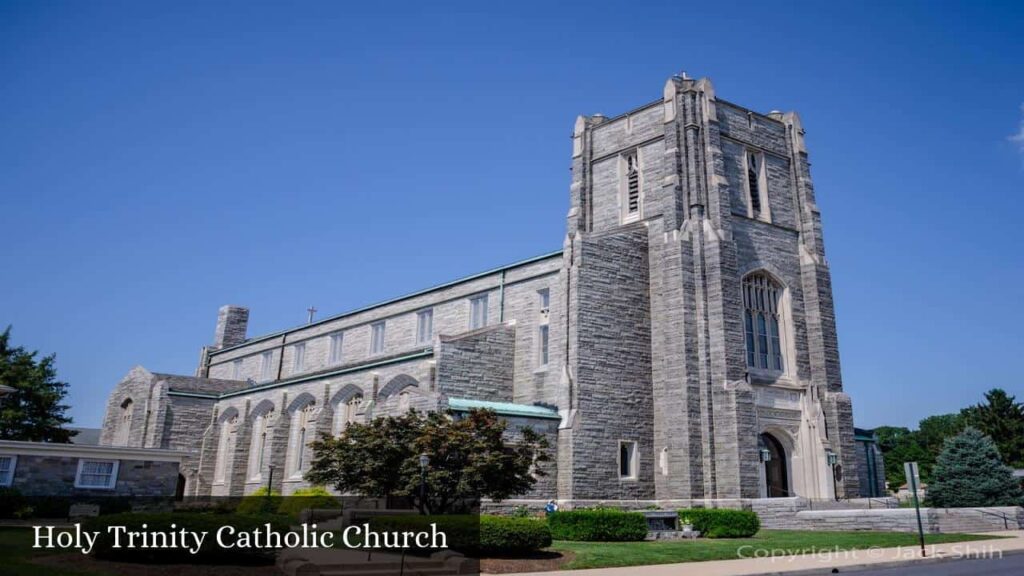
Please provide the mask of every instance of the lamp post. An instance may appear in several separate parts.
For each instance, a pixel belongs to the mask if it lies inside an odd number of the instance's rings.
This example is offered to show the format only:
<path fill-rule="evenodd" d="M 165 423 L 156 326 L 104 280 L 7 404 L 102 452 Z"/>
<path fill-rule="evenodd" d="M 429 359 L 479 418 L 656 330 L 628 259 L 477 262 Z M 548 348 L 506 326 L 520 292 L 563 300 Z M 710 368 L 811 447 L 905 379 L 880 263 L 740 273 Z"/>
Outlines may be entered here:
<path fill-rule="evenodd" d="M 267 487 L 267 497 L 269 498 L 271 494 L 271 489 L 274 470 L 275 466 L 271 464 L 268 468 L 269 468 L 268 480 Z"/>
<path fill-rule="evenodd" d="M 839 500 L 836 475 L 836 466 L 838 462 L 838 455 L 830 449 L 826 449 L 826 454 L 827 462 L 831 469 L 833 482 L 834 499 L 837 501 Z"/>
<path fill-rule="evenodd" d="M 420 494 L 421 510 L 425 513 L 427 512 L 426 507 L 426 470 L 429 463 L 429 456 L 423 452 L 419 457 L 420 471 L 421 471 Z"/>

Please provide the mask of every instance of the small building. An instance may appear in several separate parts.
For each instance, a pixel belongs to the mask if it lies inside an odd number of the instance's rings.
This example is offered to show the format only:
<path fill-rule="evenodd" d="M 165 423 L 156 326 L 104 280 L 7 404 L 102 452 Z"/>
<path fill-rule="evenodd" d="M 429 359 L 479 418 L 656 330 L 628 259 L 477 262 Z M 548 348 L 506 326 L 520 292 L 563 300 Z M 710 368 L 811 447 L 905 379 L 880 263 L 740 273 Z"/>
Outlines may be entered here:
<path fill-rule="evenodd" d="M 171 450 L 0 440 L 0 487 L 13 487 L 25 496 L 130 496 L 150 498 L 179 496 L 184 484 L 179 469 L 185 453 Z"/>

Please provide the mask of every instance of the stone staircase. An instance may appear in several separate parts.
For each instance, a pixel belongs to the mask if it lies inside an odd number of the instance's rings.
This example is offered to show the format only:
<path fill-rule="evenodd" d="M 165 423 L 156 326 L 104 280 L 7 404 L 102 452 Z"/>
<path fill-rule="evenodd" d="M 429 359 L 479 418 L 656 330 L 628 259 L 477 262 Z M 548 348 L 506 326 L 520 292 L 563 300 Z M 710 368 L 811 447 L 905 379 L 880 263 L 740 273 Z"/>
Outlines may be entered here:
<path fill-rule="evenodd" d="M 287 576 L 399 576 L 454 576 L 479 573 L 479 562 L 453 552 L 444 551 L 425 557 L 373 551 L 342 549 L 292 549 L 283 551 L 278 555 L 277 566 L 281 572 Z"/>

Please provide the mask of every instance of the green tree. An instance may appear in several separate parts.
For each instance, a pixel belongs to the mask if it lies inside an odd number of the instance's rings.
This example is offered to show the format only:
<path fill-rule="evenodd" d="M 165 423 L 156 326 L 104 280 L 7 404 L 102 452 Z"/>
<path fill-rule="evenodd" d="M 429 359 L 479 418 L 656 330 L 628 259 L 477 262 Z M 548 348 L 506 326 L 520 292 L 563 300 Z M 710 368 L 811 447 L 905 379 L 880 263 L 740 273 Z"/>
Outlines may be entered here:
<path fill-rule="evenodd" d="M 413 410 L 400 417 L 377 418 L 366 424 L 351 423 L 340 436 L 323 438 L 313 443 L 314 457 L 305 478 L 314 483 L 332 486 L 343 493 L 354 493 L 371 497 L 410 496 L 421 514 L 436 514 L 459 510 L 467 502 L 484 497 L 499 500 L 527 492 L 545 472 L 534 465 L 549 461 L 547 440 L 528 427 L 516 430 L 514 443 L 506 440 L 507 424 L 491 410 L 473 410 L 464 416 L 435 412 L 424 415 Z M 429 460 L 422 477 L 420 455 L 426 455 Z M 421 490 L 421 477 L 427 487 L 424 495 Z"/>
<path fill-rule="evenodd" d="M 1011 466 L 1019 468 L 1024 467 L 1024 405 L 1015 401 L 1015 397 L 1000 389 L 993 389 L 985 394 L 985 402 L 962 410 L 963 421 L 992 438 L 1005 462 Z"/>
<path fill-rule="evenodd" d="M 11 329 L 9 325 L 0 336 L 0 384 L 15 389 L 11 393 L 0 397 L 0 439 L 64 443 L 69 442 L 75 433 L 62 427 L 72 421 L 65 413 L 69 406 L 62 403 L 66 396 L 68 384 L 57 380 L 55 365 L 55 354 L 37 359 L 38 351 L 29 352 L 22 347 L 13 347 L 11 343 Z"/>
<path fill-rule="evenodd" d="M 968 427 L 956 436 L 946 441 L 934 467 L 932 480 L 928 487 L 928 499 L 931 505 L 939 507 L 961 507 L 1019 505 L 1022 500 L 1021 489 L 1010 468 L 1003 464 L 996 446 L 993 440 L 975 428 Z"/>

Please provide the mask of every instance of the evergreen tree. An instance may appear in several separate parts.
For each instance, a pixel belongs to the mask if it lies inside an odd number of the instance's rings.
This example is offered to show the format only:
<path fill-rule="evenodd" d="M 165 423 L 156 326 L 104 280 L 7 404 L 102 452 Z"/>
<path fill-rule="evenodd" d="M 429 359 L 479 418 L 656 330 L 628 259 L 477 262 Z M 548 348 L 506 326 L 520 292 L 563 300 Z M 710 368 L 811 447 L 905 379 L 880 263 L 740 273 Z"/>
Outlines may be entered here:
<path fill-rule="evenodd" d="M 72 421 L 64 414 L 69 407 L 62 403 L 67 393 L 68 384 L 56 380 L 55 354 L 37 359 L 38 352 L 30 352 L 21 347 L 13 347 L 10 340 L 11 328 L 9 325 L 0 336 L 0 384 L 15 389 L 10 393 L 0 397 L 0 439 L 68 443 L 75 433 L 62 427 Z"/>
<path fill-rule="evenodd" d="M 962 415 L 965 422 L 991 437 L 997 446 L 1003 459 L 1008 465 L 1019 468 L 1024 468 L 1024 405 L 1015 401 L 1015 397 L 1000 389 L 993 389 L 985 394 L 986 402 L 964 409 Z"/>
<path fill-rule="evenodd" d="M 1021 489 L 1010 468 L 1003 464 L 996 446 L 993 440 L 975 428 L 968 427 L 958 435 L 946 440 L 932 472 L 932 479 L 928 487 L 928 500 L 932 506 L 943 507 L 998 506 L 1020 505 L 1022 501 Z"/>

